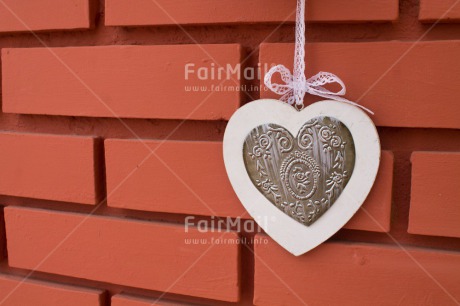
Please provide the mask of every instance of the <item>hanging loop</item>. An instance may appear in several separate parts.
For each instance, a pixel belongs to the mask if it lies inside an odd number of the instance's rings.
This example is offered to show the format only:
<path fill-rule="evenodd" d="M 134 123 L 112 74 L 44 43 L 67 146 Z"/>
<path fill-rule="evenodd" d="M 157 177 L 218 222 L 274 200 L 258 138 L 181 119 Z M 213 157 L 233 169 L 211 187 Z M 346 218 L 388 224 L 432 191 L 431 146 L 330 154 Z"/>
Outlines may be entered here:
<path fill-rule="evenodd" d="M 278 65 L 271 68 L 265 76 L 264 81 L 265 85 L 272 91 L 281 96 L 280 100 L 294 106 L 299 110 L 304 109 L 304 97 L 306 93 L 349 104 L 356 106 L 372 114 L 375 114 L 367 108 L 354 102 L 350 101 L 343 97 L 346 93 L 346 87 L 343 81 L 337 76 L 328 72 L 320 72 L 307 80 L 305 76 L 305 0 L 297 0 L 296 28 L 296 34 L 295 53 L 293 74 L 283 65 Z M 340 88 L 337 92 L 330 91 L 323 86 L 329 84 L 339 84 Z M 275 74 L 280 74 L 282 84 L 272 82 L 272 79 Z"/>

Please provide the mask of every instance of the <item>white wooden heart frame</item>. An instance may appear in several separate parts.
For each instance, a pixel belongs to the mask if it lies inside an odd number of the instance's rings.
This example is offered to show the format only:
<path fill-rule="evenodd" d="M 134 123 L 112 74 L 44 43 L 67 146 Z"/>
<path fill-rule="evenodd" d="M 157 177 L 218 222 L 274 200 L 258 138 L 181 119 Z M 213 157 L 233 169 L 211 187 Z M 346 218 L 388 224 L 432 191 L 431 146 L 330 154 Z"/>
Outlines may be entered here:
<path fill-rule="evenodd" d="M 230 181 L 238 197 L 248 212 L 263 229 L 270 236 L 279 244 L 294 255 L 298 256 L 305 253 L 319 245 L 329 238 L 345 225 L 359 209 L 369 193 L 374 183 L 379 168 L 381 148 L 377 131 L 371 119 L 361 109 L 348 104 L 329 100 L 315 103 L 299 112 L 286 103 L 276 100 L 258 100 L 241 107 L 231 118 L 226 129 L 224 139 L 224 161 Z M 326 116 L 336 118 L 346 125 L 353 137 L 356 156 L 353 173 L 346 187 L 331 208 L 314 223 L 308 227 L 294 220 L 276 207 L 254 186 L 247 173 L 243 157 L 243 145 L 246 137 L 257 126 L 270 123 L 285 127 L 295 138 L 302 126 L 311 119 L 320 116 Z"/>

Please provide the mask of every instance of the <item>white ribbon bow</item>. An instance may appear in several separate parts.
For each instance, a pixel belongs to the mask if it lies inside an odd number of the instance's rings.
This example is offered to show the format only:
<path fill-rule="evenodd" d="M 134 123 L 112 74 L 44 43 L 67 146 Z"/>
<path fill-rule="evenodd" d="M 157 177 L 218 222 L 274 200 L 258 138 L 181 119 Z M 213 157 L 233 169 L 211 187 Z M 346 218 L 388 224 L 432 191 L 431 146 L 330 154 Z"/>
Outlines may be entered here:
<path fill-rule="evenodd" d="M 271 68 L 265 76 L 264 82 L 267 87 L 278 95 L 282 95 L 281 100 L 288 103 L 288 104 L 303 107 L 303 100 L 306 93 L 341 102 L 347 103 L 358 107 L 372 114 L 374 114 L 371 110 L 357 103 L 351 101 L 342 97 L 346 94 L 346 87 L 343 81 L 337 76 L 328 72 L 321 72 L 306 80 L 301 75 L 300 79 L 295 80 L 289 69 L 282 65 L 278 65 Z M 325 85 L 335 83 L 340 85 L 340 90 L 336 92 L 333 92 L 323 87 Z M 272 80 L 274 74 L 279 73 L 284 84 L 273 83 Z"/>

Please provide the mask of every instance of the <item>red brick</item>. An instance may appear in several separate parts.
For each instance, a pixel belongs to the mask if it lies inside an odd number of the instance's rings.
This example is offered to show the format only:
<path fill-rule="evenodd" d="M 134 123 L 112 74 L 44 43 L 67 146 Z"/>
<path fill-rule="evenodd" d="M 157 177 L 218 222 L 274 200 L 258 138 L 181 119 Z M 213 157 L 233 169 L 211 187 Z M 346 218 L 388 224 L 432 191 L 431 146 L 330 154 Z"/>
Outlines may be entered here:
<path fill-rule="evenodd" d="M 222 79 L 218 79 L 217 68 L 229 65 L 233 68 L 240 62 L 240 45 L 230 45 L 189 45 L 167 46 L 119 46 L 99 47 L 6 49 L 2 49 L 3 77 L 3 111 L 9 113 L 102 117 L 184 119 L 202 119 L 207 120 L 228 119 L 240 104 L 240 93 L 237 89 L 240 84 L 237 73 L 221 74 Z M 211 76 L 211 71 L 215 72 L 215 79 L 200 80 L 197 73 L 190 74 L 186 81 L 185 64 L 195 65 L 194 71 L 206 66 Z M 186 91 L 186 86 L 208 86 L 208 90 L 217 85 L 232 86 L 236 90 L 206 91 Z"/>
<path fill-rule="evenodd" d="M 460 3 L 456 0 L 420 0 L 420 5 L 419 20 L 426 22 L 456 22 L 460 21 Z"/>
<path fill-rule="evenodd" d="M 52 30 L 88 29 L 91 25 L 89 0 L 2 0 L 0 7 L 0 32 L 33 31 Z"/>
<path fill-rule="evenodd" d="M 6 237 L 4 219 L 3 208 L 1 208 L 0 213 L 0 261 L 2 261 L 6 256 Z"/>
<path fill-rule="evenodd" d="M 373 110 L 376 114 L 372 118 L 378 126 L 413 127 L 444 128 L 460 128 L 458 94 L 457 85 L 460 79 L 460 61 L 452 61 L 460 51 L 460 41 L 439 41 L 437 42 L 420 42 L 416 44 L 409 42 L 345 43 L 316 43 L 307 45 L 307 76 L 309 77 L 321 71 L 331 72 L 339 76 L 347 86 L 347 97 L 352 100 L 357 100 L 366 93 L 363 99 L 359 103 Z M 291 69 L 293 62 L 294 44 L 262 44 L 260 54 L 260 62 L 270 64 L 284 64 Z M 262 98 L 279 98 L 278 95 L 262 89 L 261 94 Z"/>
<path fill-rule="evenodd" d="M 392 198 L 393 170 L 394 158 L 393 153 L 388 151 L 382 151 L 380 167 L 375 183 L 371 191 L 363 205 L 353 218 L 344 226 L 346 227 L 344 228 L 380 232 L 389 232 L 390 228 Z"/>
<path fill-rule="evenodd" d="M 118 294 L 113 296 L 111 300 L 111 306 L 184 306 L 188 305 L 189 306 L 193 304 L 187 303 L 183 303 L 166 301 L 162 298 L 158 301 L 155 299 L 150 299 L 135 297 L 123 294 Z"/>
<path fill-rule="evenodd" d="M 233 191 L 227 176 L 223 161 L 222 142 L 153 141 L 121 140 L 105 140 L 108 204 L 112 207 L 151 211 L 200 215 L 210 215 L 238 217 L 249 217 Z"/>
<path fill-rule="evenodd" d="M 457 174 L 460 173 L 460 153 L 428 152 L 414 152 L 411 159 L 412 163 L 412 182 L 409 227 L 409 233 L 427 235 L 455 237 L 460 237 L 460 181 Z"/>
<path fill-rule="evenodd" d="M 96 191 L 96 183 L 94 153 L 95 139 L 91 137 L 80 137 L 37 134 L 0 133 L 0 194 L 13 196 L 89 204 L 96 204 L 98 199 Z"/>
<path fill-rule="evenodd" d="M 296 0 L 283 1 L 269 0 L 255 0 L 251 1 L 239 0 L 222 0 L 217 2 L 208 0 L 191 0 L 187 1 L 173 0 L 159 0 L 155 1 L 145 0 L 106 0 L 106 25 L 115 26 L 158 25 L 185 24 L 242 23 L 252 23 L 261 22 L 266 23 L 291 22 L 295 21 Z M 399 7 L 398 0 L 351 0 L 346 2 L 339 0 L 315 0 L 307 2 L 307 20 L 317 22 L 352 22 L 375 21 L 393 21 L 397 19 Z"/>
<path fill-rule="evenodd" d="M 91 306 L 102 305 L 101 301 L 103 292 L 99 290 L 88 289 L 71 286 L 60 285 L 52 283 L 14 277 L 0 274 L 0 302 L 2 306 L 17 306 L 21 305 L 48 306 L 82 306 L 80 305 Z"/>
<path fill-rule="evenodd" d="M 294 257 L 270 239 L 268 244 L 255 244 L 255 282 L 254 305 L 395 305 L 399 304 L 410 305 L 456 305 L 460 297 L 460 273 L 460 254 L 411 248 L 404 250 L 396 247 L 338 243 L 326 243 L 299 257 Z"/>
<path fill-rule="evenodd" d="M 5 214 L 9 261 L 9 266 L 99 281 L 139 288 L 235 302 L 239 296 L 239 275 L 238 268 L 239 248 L 235 241 L 238 236 L 234 232 L 217 233 L 210 232 L 202 233 L 192 227 L 187 234 L 183 226 L 141 221 L 132 221 L 121 219 L 16 207 L 5 207 Z M 185 239 L 206 239 L 210 244 L 186 244 Z M 233 243 L 211 244 L 211 239 L 231 239 Z"/>

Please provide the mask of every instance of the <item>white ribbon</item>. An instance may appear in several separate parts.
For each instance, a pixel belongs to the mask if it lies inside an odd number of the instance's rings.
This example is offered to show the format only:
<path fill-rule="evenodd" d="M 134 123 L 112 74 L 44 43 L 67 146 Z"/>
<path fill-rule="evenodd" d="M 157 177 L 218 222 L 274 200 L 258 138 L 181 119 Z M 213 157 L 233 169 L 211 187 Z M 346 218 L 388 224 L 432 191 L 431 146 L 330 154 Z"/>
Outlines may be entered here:
<path fill-rule="evenodd" d="M 294 62 L 294 71 L 293 75 L 284 65 L 278 65 L 271 68 L 264 77 L 264 82 L 267 87 L 278 95 L 282 95 L 281 100 L 302 109 L 304 97 L 306 93 L 349 104 L 356 106 L 372 114 L 375 114 L 365 107 L 354 102 L 350 101 L 343 97 L 346 93 L 346 87 L 343 81 L 337 76 L 328 72 L 321 72 L 306 80 L 305 73 L 305 0 L 297 0 L 296 30 L 295 57 Z M 323 87 L 325 85 L 335 83 L 341 86 L 340 90 L 335 93 Z M 280 84 L 272 82 L 273 74 L 279 73 L 284 84 Z"/>

